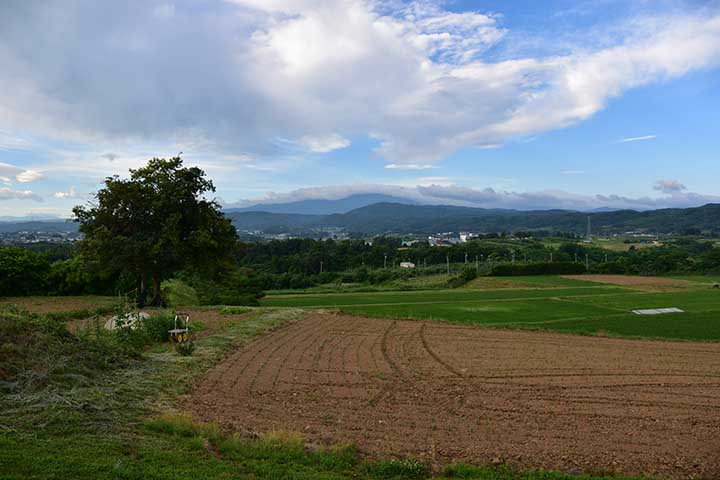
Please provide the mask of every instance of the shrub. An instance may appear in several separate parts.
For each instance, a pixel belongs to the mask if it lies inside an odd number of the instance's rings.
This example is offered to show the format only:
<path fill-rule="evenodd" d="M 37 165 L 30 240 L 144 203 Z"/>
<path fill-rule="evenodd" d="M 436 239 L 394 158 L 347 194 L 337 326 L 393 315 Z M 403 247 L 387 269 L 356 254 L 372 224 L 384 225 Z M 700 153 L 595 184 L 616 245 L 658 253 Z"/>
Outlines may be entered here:
<path fill-rule="evenodd" d="M 162 297 L 170 307 L 184 306 L 196 306 L 200 303 L 196 289 L 179 279 L 171 279 L 163 282 L 161 287 L 162 291 Z"/>
<path fill-rule="evenodd" d="M 401 478 L 405 479 L 426 478 L 428 471 L 427 466 L 417 460 L 411 459 L 403 459 L 399 460 L 393 460 L 377 461 L 368 465 L 368 473 L 376 478 L 388 479 Z"/>
<path fill-rule="evenodd" d="M 46 255 L 30 251 L 26 249 L 15 247 L 0 247 L 0 296 L 20 296 L 44 293 L 47 287 L 47 278 L 50 271 L 50 263 Z"/>
<path fill-rule="evenodd" d="M 452 288 L 457 288 L 461 287 L 465 285 L 476 278 L 477 278 L 477 273 L 475 268 L 469 267 L 465 267 L 457 276 L 453 277 L 448 280 L 448 286 Z"/>

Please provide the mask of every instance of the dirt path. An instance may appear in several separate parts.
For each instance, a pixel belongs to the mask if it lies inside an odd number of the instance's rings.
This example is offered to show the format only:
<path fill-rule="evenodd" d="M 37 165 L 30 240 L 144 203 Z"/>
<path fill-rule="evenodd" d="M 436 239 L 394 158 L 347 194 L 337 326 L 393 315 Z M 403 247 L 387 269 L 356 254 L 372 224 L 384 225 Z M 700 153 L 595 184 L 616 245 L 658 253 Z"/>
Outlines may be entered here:
<path fill-rule="evenodd" d="M 457 461 L 481 463 L 504 462 L 522 467 L 559 469 L 570 472 L 597 470 L 686 478 L 693 476 L 720 478 L 720 344 L 626 340 L 528 332 L 491 330 L 431 322 L 374 319 L 316 312 L 297 323 L 266 336 L 232 354 L 201 381 L 184 405 L 196 416 L 249 434 L 277 430 L 302 432 L 311 442 L 354 442 L 366 453 L 412 455 L 436 464 Z"/>

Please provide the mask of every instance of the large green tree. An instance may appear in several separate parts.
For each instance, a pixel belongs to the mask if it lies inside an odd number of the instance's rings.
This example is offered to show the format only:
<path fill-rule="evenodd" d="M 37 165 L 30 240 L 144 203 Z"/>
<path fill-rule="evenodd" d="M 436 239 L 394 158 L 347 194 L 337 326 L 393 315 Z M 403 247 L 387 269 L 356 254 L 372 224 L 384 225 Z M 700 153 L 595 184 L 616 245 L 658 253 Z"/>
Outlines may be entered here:
<path fill-rule="evenodd" d="M 116 175 L 105 179 L 103 188 L 98 191 L 94 201 L 88 206 L 76 206 L 73 211 L 84 237 L 80 245 L 81 253 L 102 271 L 127 273 L 135 276 L 138 282 L 137 297 L 138 306 L 144 305 L 147 290 L 152 283 L 152 299 L 150 304 L 156 306 L 163 304 L 160 287 L 162 280 L 185 268 L 210 272 L 230 262 L 237 239 L 236 230 L 222 212 L 217 202 L 206 198 L 207 194 L 215 191 L 215 186 L 198 167 L 184 167 L 180 156 L 169 159 L 152 158 L 145 167 L 130 171 L 130 178 L 124 179 Z"/>

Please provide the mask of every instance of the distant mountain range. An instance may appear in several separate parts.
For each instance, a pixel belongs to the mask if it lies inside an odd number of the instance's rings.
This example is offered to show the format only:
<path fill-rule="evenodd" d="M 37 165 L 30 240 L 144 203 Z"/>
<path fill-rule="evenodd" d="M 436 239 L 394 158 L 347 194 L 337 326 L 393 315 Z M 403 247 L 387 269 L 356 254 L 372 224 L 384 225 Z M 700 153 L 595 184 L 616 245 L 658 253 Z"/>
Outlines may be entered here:
<path fill-rule="evenodd" d="M 237 229 L 296 233 L 313 229 L 336 227 L 360 234 L 457 232 L 458 231 L 495 232 L 525 230 L 548 230 L 581 233 L 586 232 L 588 216 L 594 233 L 620 233 L 630 231 L 654 233 L 677 233 L 692 229 L 720 232 L 720 204 L 708 204 L 701 207 L 678 209 L 663 209 L 646 211 L 624 210 L 589 212 L 561 210 L 544 210 L 526 211 L 448 206 L 409 205 L 398 203 L 377 203 L 342 213 L 323 215 L 315 215 L 284 213 L 227 211 Z"/>
<path fill-rule="evenodd" d="M 291 233 L 299 235 L 324 228 L 341 228 L 348 232 L 366 235 L 451 232 L 467 231 L 478 232 L 508 232 L 522 230 L 544 230 L 584 234 L 589 217 L 593 233 L 613 234 L 631 231 L 651 233 L 681 233 L 692 229 L 720 233 L 720 204 L 709 204 L 699 207 L 662 209 L 645 211 L 625 210 L 614 210 L 587 212 L 564 210 L 541 210 L 527 211 L 504 209 L 487 209 L 466 207 L 410 204 L 395 202 L 374 203 L 345 211 L 353 205 L 373 200 L 379 195 L 359 195 L 339 200 L 315 200 L 272 205 L 261 205 L 256 207 L 275 211 L 249 211 L 250 207 L 242 209 L 226 209 L 225 213 L 240 231 L 257 230 L 272 233 Z M 0 233 L 28 232 L 77 232 L 77 223 L 57 219 L 51 220 L 0 221 Z M 292 211 L 323 211 L 334 212 L 320 214 L 296 213 Z"/>
<path fill-rule="evenodd" d="M 263 212 L 283 214 L 325 215 L 346 213 L 353 210 L 377 203 L 395 203 L 408 204 L 412 205 L 417 203 L 410 200 L 394 196 L 379 194 L 358 194 L 335 200 L 321 199 L 313 199 L 283 203 L 265 204 L 256 204 L 251 206 L 240 208 L 227 208 L 223 210 L 227 213 L 246 212 Z"/>

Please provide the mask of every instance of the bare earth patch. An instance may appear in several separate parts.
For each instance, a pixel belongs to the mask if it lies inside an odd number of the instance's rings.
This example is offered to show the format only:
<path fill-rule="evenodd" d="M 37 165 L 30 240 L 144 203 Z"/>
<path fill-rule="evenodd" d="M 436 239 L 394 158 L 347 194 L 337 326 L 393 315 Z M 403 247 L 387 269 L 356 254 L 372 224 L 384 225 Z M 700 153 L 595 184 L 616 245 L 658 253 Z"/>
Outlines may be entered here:
<path fill-rule="evenodd" d="M 201 380 L 186 400 L 185 407 L 203 421 L 216 421 L 227 428 L 250 434 L 272 431 L 300 431 L 309 441 L 321 443 L 353 442 L 369 455 L 412 455 L 436 464 L 458 461 L 478 463 L 504 462 L 527 468 L 549 468 L 572 472 L 595 470 L 685 478 L 692 476 L 720 478 L 720 344 L 610 339 L 532 332 L 493 330 L 431 322 L 376 319 L 326 313 L 315 313 L 235 351 Z"/>
<path fill-rule="evenodd" d="M 688 280 L 677 279 L 662 277 L 642 276 L 620 275 L 586 274 L 578 275 L 562 275 L 563 278 L 609 284 L 623 286 L 642 287 L 653 288 L 678 288 L 702 285 L 701 283 Z"/>
<path fill-rule="evenodd" d="M 33 313 L 48 313 L 96 309 L 99 307 L 108 307 L 113 305 L 118 302 L 118 297 L 104 296 L 35 296 L 33 297 L 8 297 L 0 298 L 0 308 L 14 305 L 27 310 Z"/>

